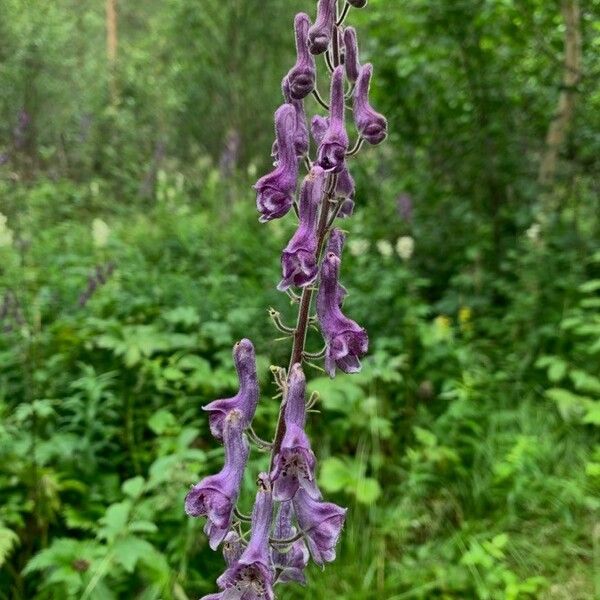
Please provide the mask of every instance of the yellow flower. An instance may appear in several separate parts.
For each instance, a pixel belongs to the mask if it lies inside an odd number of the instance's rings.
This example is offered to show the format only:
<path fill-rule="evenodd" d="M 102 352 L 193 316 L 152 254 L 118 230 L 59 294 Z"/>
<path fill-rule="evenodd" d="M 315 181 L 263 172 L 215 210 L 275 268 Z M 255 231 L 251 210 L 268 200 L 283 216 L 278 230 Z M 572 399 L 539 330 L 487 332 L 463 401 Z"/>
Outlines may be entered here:
<path fill-rule="evenodd" d="M 458 318 L 459 322 L 463 325 L 467 324 L 471 319 L 472 313 L 472 311 L 470 307 L 462 307 L 459 309 Z"/>

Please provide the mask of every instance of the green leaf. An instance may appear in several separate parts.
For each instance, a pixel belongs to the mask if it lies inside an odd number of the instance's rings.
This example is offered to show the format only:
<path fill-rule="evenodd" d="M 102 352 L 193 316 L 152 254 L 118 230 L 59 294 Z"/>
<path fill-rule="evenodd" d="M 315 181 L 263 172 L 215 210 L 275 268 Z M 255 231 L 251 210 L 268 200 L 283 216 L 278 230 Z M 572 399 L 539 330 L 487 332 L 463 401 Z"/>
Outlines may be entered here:
<path fill-rule="evenodd" d="M 340 491 L 349 485 L 352 481 L 352 475 L 347 465 L 341 460 L 335 457 L 329 457 L 322 463 L 319 481 L 326 491 L 334 493 Z"/>
<path fill-rule="evenodd" d="M 588 424 L 600 426 L 600 401 L 593 401 L 591 400 L 586 403 L 586 411 L 583 417 L 582 422 Z"/>
<path fill-rule="evenodd" d="M 370 478 L 362 478 L 357 483 L 355 490 L 356 497 L 359 503 L 370 505 L 374 503 L 379 497 L 381 493 L 381 487 L 377 480 Z"/>
<path fill-rule="evenodd" d="M 172 430 L 178 427 L 177 421 L 172 413 L 165 409 L 160 409 L 149 418 L 148 423 L 149 428 L 157 435 L 161 435 L 168 430 Z"/>
<path fill-rule="evenodd" d="M 148 541 L 132 536 L 127 536 L 117 540 L 113 546 L 114 559 L 129 573 L 133 572 L 138 561 L 146 555 L 156 552 L 154 548 Z"/>
<path fill-rule="evenodd" d="M 568 422 L 578 421 L 585 413 L 585 403 L 591 399 L 573 393 L 563 388 L 552 388 L 545 391 L 546 396 L 551 400 L 556 403 L 558 411 L 564 420 Z"/>
<path fill-rule="evenodd" d="M 144 478 L 140 476 L 135 477 L 125 481 L 122 486 L 123 493 L 130 497 L 135 499 L 141 495 L 144 489 L 145 482 Z"/>
<path fill-rule="evenodd" d="M 424 446 L 432 448 L 437 445 L 437 437 L 431 432 L 425 429 L 415 426 L 413 428 L 413 432 L 417 441 Z"/>
<path fill-rule="evenodd" d="M 19 538 L 17 534 L 12 530 L 0 525 L 0 566 L 2 566 L 19 542 Z"/>
<path fill-rule="evenodd" d="M 127 524 L 131 508 L 131 502 L 127 500 L 122 502 L 113 504 L 108 507 L 104 516 L 100 520 L 101 528 L 98 533 L 98 537 L 110 541 L 116 538 L 117 536 L 126 531 Z"/>

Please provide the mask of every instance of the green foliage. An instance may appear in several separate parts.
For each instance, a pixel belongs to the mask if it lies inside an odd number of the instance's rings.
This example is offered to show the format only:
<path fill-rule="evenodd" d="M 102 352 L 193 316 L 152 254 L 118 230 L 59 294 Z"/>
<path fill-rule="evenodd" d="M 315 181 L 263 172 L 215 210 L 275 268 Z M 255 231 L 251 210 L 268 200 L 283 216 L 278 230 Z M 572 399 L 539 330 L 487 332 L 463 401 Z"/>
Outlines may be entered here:
<path fill-rule="evenodd" d="M 269 325 L 266 310 L 271 305 L 290 323 L 295 309 L 275 290 L 281 249 L 290 236 L 290 224 L 257 225 L 251 185 L 266 166 L 280 79 L 293 57 L 291 22 L 298 9 L 313 12 L 314 2 L 179 0 L 119 3 L 119 55 L 113 73 L 104 60 L 104 6 L 71 1 L 0 2 L 0 414 L 0 599 L 192 599 L 211 592 L 224 562 L 208 548 L 201 521 L 184 517 L 182 500 L 189 486 L 221 465 L 222 450 L 210 436 L 201 405 L 234 392 L 231 343 L 245 335 L 258 347 L 263 394 L 255 424 L 259 436 L 269 438 L 278 406 L 268 379 L 269 364 L 286 364 L 290 348 Z M 541 190 L 535 177 L 560 89 L 564 30 L 558 2 L 458 0 L 369 1 L 369 9 L 351 13 L 360 30 L 363 61 L 377 58 L 372 102 L 390 118 L 390 145 L 363 155 L 352 167 L 357 181 L 357 213 L 342 226 L 349 231 L 341 275 L 349 293 L 344 310 L 368 329 L 372 348 L 360 374 L 332 379 L 311 372 L 310 390 L 320 395 L 309 420 L 324 495 L 350 508 L 337 562 L 322 572 L 311 566 L 307 588 L 287 588 L 281 597 L 409 600 L 493 599 L 592 600 L 599 593 L 600 377 L 598 178 L 600 96 L 596 88 L 600 3 L 582 2 L 583 77 L 568 138 L 564 142 L 553 188 Z M 252 472 L 266 468 L 264 456 L 251 454 Z M 254 486 L 249 477 L 241 501 L 246 509 Z M 309 333 L 309 350 L 318 351 L 323 341 Z M 90 281 L 110 271 L 90 293 Z M 31 120 L 19 126 L 22 109 Z"/>

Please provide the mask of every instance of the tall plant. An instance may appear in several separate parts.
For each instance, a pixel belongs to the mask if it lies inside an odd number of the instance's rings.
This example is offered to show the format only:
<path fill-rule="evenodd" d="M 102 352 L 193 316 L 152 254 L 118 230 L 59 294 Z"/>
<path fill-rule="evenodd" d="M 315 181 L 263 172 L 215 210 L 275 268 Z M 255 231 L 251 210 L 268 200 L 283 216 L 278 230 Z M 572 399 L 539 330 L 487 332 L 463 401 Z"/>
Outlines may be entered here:
<path fill-rule="evenodd" d="M 363 8 L 367 0 L 348 0 L 340 11 L 337 0 L 319 0 L 314 24 L 304 12 L 294 18 L 297 60 L 282 81 L 284 102 L 275 113 L 274 169 L 255 183 L 261 223 L 280 218 L 292 211 L 298 218 L 298 227 L 281 255 L 282 277 L 277 289 L 288 294 L 299 310 L 295 327 L 284 325 L 278 312 L 270 311 L 275 326 L 293 341 L 288 369 L 273 367 L 274 379 L 281 392 L 282 401 L 273 442 L 258 439 L 250 426 L 260 397 L 253 343 L 245 339 L 234 345 L 233 358 L 240 382 L 239 392 L 232 398 L 216 400 L 203 408 L 209 413 L 211 433 L 225 446 L 225 463 L 221 471 L 200 481 L 187 494 L 185 508 L 187 515 L 207 517 L 205 528 L 212 549 L 222 544 L 227 568 L 217 581 L 220 592 L 204 599 L 274 599 L 273 586 L 293 581 L 305 583 L 304 571 L 310 556 L 318 566 L 335 560 L 335 548 L 345 520 L 346 509 L 323 500 L 315 478 L 316 459 L 305 431 L 306 414 L 314 399 L 306 397 L 306 380 L 303 367 L 307 360 L 324 360 L 325 369 L 332 378 L 338 369 L 346 373 L 356 373 L 368 348 L 367 331 L 343 313 L 342 307 L 347 290 L 338 282 L 345 234 L 335 226 L 336 221 L 353 215 L 355 185 L 346 162 L 358 153 L 365 142 L 376 146 L 387 137 L 387 120 L 370 106 L 369 93 L 372 65 L 360 65 L 356 31 L 343 25 L 352 7 Z M 249 453 L 249 440 L 270 453 L 270 472 L 258 475 L 258 489 L 251 518 L 241 514 L 236 506 Z M 315 115 L 311 121 L 312 138 L 316 146 L 316 156 L 312 158 L 304 100 L 312 94 L 329 116 Z M 317 91 L 316 55 L 323 55 L 330 84 L 330 97 L 327 103 Z M 312 353 L 306 350 L 307 329 L 312 323 L 318 326 L 325 342 L 321 352 Z M 351 148 L 346 128 L 346 102 L 350 102 L 358 138 Z M 307 171 L 296 199 L 299 171 L 303 165 Z M 316 316 L 310 313 L 316 296 Z"/>

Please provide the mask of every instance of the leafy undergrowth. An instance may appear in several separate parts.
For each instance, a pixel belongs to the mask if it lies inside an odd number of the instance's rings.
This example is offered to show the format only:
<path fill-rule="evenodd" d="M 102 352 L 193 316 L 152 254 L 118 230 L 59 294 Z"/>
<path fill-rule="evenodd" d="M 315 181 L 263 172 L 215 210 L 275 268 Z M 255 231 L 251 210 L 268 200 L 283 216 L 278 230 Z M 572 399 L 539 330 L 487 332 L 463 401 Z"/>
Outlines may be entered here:
<path fill-rule="evenodd" d="M 46 192 L 29 191 L 26 210 L 13 210 L 7 223 L 14 235 L 0 247 L 3 338 L 0 342 L 0 599 L 193 599 L 211 591 L 223 561 L 207 548 L 201 522 L 184 517 L 182 505 L 188 486 L 220 465 L 222 452 L 210 437 L 200 406 L 232 391 L 236 383 L 229 356 L 232 343 L 245 334 L 258 347 L 263 393 L 255 428 L 267 437 L 278 407 L 268 377 L 270 363 L 283 363 L 289 346 L 269 326 L 265 308 L 273 304 L 285 316 L 292 310 L 274 289 L 278 268 L 278 251 L 289 233 L 277 225 L 258 228 L 248 202 L 222 209 L 218 193 L 205 191 L 202 208 L 173 192 L 147 211 L 108 210 L 95 202 L 58 218 Z M 600 533 L 597 523 L 600 476 L 598 356 L 600 352 L 598 310 L 600 255 L 566 243 L 559 227 L 538 241 L 523 238 L 494 276 L 466 269 L 437 299 L 418 256 L 400 258 L 384 243 L 349 247 L 342 275 L 350 293 L 346 310 L 369 328 L 373 348 L 360 375 L 329 380 L 316 370 L 310 385 L 321 394 L 309 427 L 320 459 L 320 483 L 327 496 L 351 508 L 336 562 L 322 571 L 310 568 L 308 588 L 286 588 L 281 598 L 403 599 L 592 599 L 598 592 Z M 371 240 L 383 234 L 378 226 L 359 216 L 350 233 L 356 239 Z M 265 456 L 253 453 L 251 473 L 265 467 Z M 249 474 L 242 503 L 250 502 L 253 483 Z"/>

